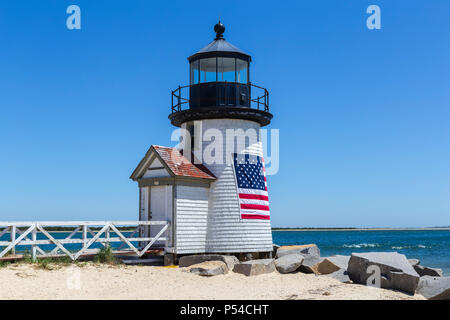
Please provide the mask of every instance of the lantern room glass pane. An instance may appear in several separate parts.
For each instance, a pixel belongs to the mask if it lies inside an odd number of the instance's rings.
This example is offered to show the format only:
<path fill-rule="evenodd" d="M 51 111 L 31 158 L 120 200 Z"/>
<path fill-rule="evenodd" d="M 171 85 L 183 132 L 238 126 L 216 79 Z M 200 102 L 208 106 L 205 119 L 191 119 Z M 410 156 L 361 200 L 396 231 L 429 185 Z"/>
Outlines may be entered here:
<path fill-rule="evenodd" d="M 199 82 L 199 62 L 198 60 L 193 62 L 190 65 L 190 84 L 198 84 Z"/>
<path fill-rule="evenodd" d="M 216 80 L 216 57 L 212 58 L 200 59 L 200 81 L 201 83 L 208 82 L 215 82 Z"/>
<path fill-rule="evenodd" d="M 240 59 L 236 59 L 237 72 L 237 78 L 236 82 L 243 83 L 247 83 L 248 81 L 247 77 L 248 73 L 248 62 Z"/>
<path fill-rule="evenodd" d="M 236 70 L 235 58 L 222 57 L 218 57 L 218 81 L 236 82 L 235 81 L 236 74 L 235 70 Z"/>

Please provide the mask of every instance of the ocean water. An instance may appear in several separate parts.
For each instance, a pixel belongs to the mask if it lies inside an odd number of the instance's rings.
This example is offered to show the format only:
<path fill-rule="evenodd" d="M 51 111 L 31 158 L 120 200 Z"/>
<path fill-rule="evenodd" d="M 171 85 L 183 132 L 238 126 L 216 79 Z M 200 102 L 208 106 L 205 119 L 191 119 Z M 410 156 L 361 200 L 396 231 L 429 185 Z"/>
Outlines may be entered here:
<path fill-rule="evenodd" d="M 392 230 L 384 231 L 359 231 L 273 231 L 273 243 L 279 245 L 285 245 L 306 244 L 313 243 L 317 244 L 323 257 L 339 254 L 340 255 L 350 255 L 354 252 L 397 252 L 406 255 L 407 258 L 413 258 L 420 259 L 422 265 L 430 267 L 441 268 L 446 276 L 450 276 L 450 230 L 415 230 L 411 231 L 407 230 L 396 231 Z"/>

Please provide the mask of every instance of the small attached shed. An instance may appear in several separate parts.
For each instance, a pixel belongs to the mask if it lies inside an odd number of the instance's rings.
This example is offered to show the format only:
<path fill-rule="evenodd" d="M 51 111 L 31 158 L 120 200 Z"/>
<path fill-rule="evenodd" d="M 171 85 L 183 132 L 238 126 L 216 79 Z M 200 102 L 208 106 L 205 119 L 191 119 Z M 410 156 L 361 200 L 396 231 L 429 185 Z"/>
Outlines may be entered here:
<path fill-rule="evenodd" d="M 204 253 L 207 234 L 207 227 L 210 185 L 217 179 L 204 165 L 191 163 L 178 149 L 154 145 L 152 145 L 136 168 L 130 178 L 139 183 L 139 219 L 145 221 L 170 221 L 170 228 L 168 234 L 169 240 L 165 251 L 172 253 Z M 153 226 L 141 227 L 140 236 L 145 237 L 153 237 L 161 230 L 162 226 Z M 164 243 L 156 242 L 156 246 L 164 246 Z"/>

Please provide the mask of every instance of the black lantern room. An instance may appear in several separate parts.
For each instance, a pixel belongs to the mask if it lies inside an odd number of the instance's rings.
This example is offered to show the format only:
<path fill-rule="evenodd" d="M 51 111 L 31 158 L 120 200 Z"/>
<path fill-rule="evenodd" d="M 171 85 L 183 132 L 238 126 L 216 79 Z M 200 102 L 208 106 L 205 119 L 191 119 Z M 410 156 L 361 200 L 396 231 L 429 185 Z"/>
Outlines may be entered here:
<path fill-rule="evenodd" d="M 203 119 L 220 118 L 234 118 L 258 121 L 263 126 L 269 124 L 272 116 L 269 112 L 269 94 L 266 89 L 255 85 L 250 82 L 250 68 L 251 56 L 226 41 L 223 35 L 226 27 L 220 22 L 213 27 L 216 34 L 215 40 L 189 58 L 190 84 L 172 91 L 172 113 L 168 116 L 174 126 L 180 126 L 184 122 Z"/>

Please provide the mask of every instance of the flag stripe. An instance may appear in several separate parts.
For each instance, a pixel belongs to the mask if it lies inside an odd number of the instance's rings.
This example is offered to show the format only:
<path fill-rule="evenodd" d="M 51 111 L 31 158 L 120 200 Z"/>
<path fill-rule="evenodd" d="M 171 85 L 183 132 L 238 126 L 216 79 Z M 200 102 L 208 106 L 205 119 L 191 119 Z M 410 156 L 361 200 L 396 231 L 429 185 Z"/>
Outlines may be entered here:
<path fill-rule="evenodd" d="M 266 215 L 262 215 L 254 214 L 256 215 L 248 214 L 242 214 L 242 219 L 255 219 L 270 220 L 270 216 Z"/>
<path fill-rule="evenodd" d="M 239 188 L 238 188 L 238 193 L 241 194 L 249 194 L 262 195 L 267 196 L 268 194 L 266 190 L 258 189 Z"/>
<path fill-rule="evenodd" d="M 246 199 L 263 200 L 268 201 L 268 197 L 267 195 L 253 194 L 239 193 L 239 198 L 242 199 Z"/>
<path fill-rule="evenodd" d="M 246 199 L 240 199 L 240 203 L 243 204 L 251 204 L 260 205 L 269 206 L 269 202 L 267 201 L 262 200 Z"/>
<path fill-rule="evenodd" d="M 253 204 L 249 204 L 241 203 L 240 207 L 242 208 L 240 209 L 251 209 L 262 210 L 269 211 L 269 206 L 263 205 Z"/>
<path fill-rule="evenodd" d="M 249 209 L 241 209 L 241 214 L 258 214 L 265 215 L 269 216 L 270 215 L 270 211 L 263 210 Z"/>

